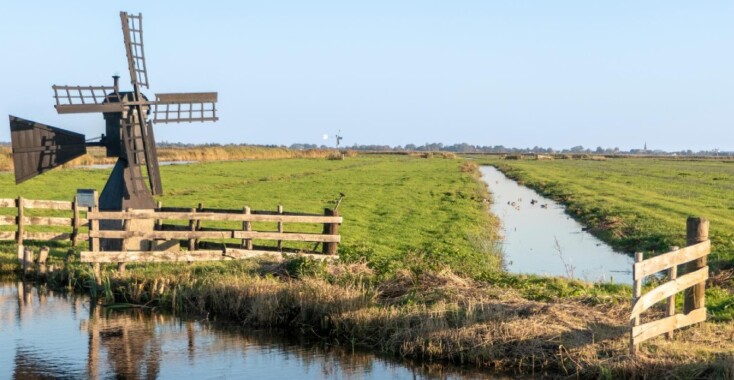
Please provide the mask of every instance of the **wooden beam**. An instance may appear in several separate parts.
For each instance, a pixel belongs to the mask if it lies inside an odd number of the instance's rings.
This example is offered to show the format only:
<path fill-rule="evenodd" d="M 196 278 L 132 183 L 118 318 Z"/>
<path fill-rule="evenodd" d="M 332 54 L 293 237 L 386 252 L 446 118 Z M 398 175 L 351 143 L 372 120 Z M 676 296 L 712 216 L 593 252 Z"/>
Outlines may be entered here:
<path fill-rule="evenodd" d="M 633 285 L 632 304 L 635 305 L 638 301 L 641 295 L 642 289 L 642 279 L 633 280 Z M 634 335 L 632 334 L 632 330 L 630 330 L 630 354 L 635 357 L 638 347 L 634 340 Z M 644 257 L 643 252 L 635 252 L 635 265 L 642 262 Z M 639 316 L 631 318 L 630 322 L 633 329 L 640 324 L 640 320 Z M 636 267 L 633 265 L 633 278 L 636 278 L 635 271 Z"/>
<path fill-rule="evenodd" d="M 10 208 L 15 207 L 15 204 L 16 200 L 12 198 L 1 198 L 0 201 L 0 208 Z"/>
<path fill-rule="evenodd" d="M 658 320 L 633 327 L 632 334 L 635 345 L 654 337 L 697 323 L 702 322 L 706 320 L 706 308 L 699 308 L 687 314 L 678 314 Z"/>
<path fill-rule="evenodd" d="M 24 217 L 24 224 L 29 225 L 59 226 L 72 226 L 73 222 L 72 218 L 56 217 Z"/>
<path fill-rule="evenodd" d="M 283 253 L 267 250 L 227 249 L 226 251 L 218 250 L 176 251 L 114 251 L 98 252 L 82 251 L 80 261 L 88 263 L 110 263 L 123 261 L 128 262 L 184 262 L 228 260 L 258 258 L 265 256 L 271 256 L 276 260 L 282 260 L 283 256 L 289 257 L 306 256 L 314 259 L 327 260 L 337 260 L 338 256 L 305 253 Z"/>
<path fill-rule="evenodd" d="M 642 262 L 633 264 L 635 267 L 633 280 L 637 280 L 675 266 L 694 260 L 698 259 L 709 254 L 711 249 L 711 245 L 709 239 L 702 242 L 650 258 Z"/>
<path fill-rule="evenodd" d="M 16 232 L 12 231 L 2 231 L 4 232 L 0 232 L 0 240 L 15 240 L 16 236 Z"/>
<path fill-rule="evenodd" d="M 0 216 L 0 225 L 15 225 L 16 223 L 16 217 L 12 216 Z"/>
<path fill-rule="evenodd" d="M 45 209 L 62 210 L 72 210 L 72 202 L 68 201 L 62 201 L 40 200 L 30 200 L 26 199 L 24 204 L 26 208 L 32 209 L 35 208 Z"/>
<path fill-rule="evenodd" d="M 327 242 L 339 243 L 341 239 L 341 235 L 327 235 L 319 234 L 297 233 L 260 232 L 258 231 L 233 231 L 233 238 L 244 239 L 287 241 Z"/>
<path fill-rule="evenodd" d="M 101 238 L 122 239 L 129 238 L 158 239 L 167 240 L 174 239 L 186 240 L 195 239 L 223 239 L 234 238 L 233 231 L 147 231 L 98 231 L 90 231 L 89 236 L 93 238 Z"/>
<path fill-rule="evenodd" d="M 315 253 L 287 252 L 278 252 L 262 250 L 254 250 L 226 248 L 224 255 L 236 259 L 240 259 L 257 258 L 269 255 L 273 256 L 275 259 L 280 260 L 283 256 L 288 257 L 297 257 L 301 256 L 319 260 L 338 260 L 340 256 L 332 255 L 327 255 Z"/>
<path fill-rule="evenodd" d="M 708 240 L 709 228 L 709 219 L 698 217 L 687 217 L 687 245 L 690 246 Z M 705 307 L 705 282 L 697 284 L 691 289 L 686 290 L 684 297 L 684 312 L 689 314 L 692 310 Z M 707 268 L 707 255 L 698 258 L 694 261 L 688 263 L 686 267 L 686 272 L 693 272 L 705 267 Z"/>
<path fill-rule="evenodd" d="M 224 221 L 276 222 L 293 223 L 311 223 L 315 224 L 332 223 L 342 223 L 342 217 L 312 216 L 290 215 L 270 215 L 248 214 L 231 214 L 204 212 L 200 213 L 196 212 L 144 212 L 137 210 L 132 211 L 112 212 L 93 211 L 88 213 L 87 219 L 104 220 L 139 219 L 156 219 L 183 220 L 187 221 L 192 219 L 199 220 Z"/>
<path fill-rule="evenodd" d="M 47 240 L 51 241 L 68 240 L 71 238 L 71 233 L 51 232 L 25 232 L 25 240 Z"/>

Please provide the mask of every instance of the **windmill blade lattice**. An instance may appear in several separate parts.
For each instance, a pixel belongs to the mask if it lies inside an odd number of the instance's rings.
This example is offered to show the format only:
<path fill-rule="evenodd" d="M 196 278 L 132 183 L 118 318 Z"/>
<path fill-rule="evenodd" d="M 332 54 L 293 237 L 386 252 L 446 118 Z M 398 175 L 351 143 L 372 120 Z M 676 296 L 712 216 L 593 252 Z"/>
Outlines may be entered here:
<path fill-rule="evenodd" d="M 121 11 L 120 15 L 122 24 L 123 34 L 132 86 L 137 87 L 139 86 L 149 88 L 143 43 L 142 22 L 142 14 L 134 15 Z"/>

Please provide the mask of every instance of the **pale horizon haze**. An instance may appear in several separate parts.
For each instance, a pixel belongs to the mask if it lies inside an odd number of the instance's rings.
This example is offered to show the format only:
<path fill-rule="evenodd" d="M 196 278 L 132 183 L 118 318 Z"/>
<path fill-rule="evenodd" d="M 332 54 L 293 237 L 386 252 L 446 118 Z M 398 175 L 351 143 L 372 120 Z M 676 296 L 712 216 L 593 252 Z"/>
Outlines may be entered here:
<path fill-rule="evenodd" d="M 7 1 L 3 3 L 0 43 L 4 56 L 0 63 L 0 113 L 4 119 L 0 141 L 9 141 L 8 114 L 83 133 L 89 138 L 101 135 L 104 124 L 101 114 L 58 115 L 54 110 L 51 85 L 112 85 L 111 75 L 120 74 L 123 91 L 130 88 L 119 15 L 119 11 L 142 12 L 146 60 L 151 87 L 147 93 L 219 91 L 219 123 L 155 125 L 156 140 L 181 143 L 290 144 L 301 143 L 334 145 L 333 136 L 341 129 L 342 147 L 357 144 L 399 145 L 433 143 L 565 148 L 581 145 L 587 148 L 608 147 L 674 150 L 734 150 L 734 1 L 379 1 L 359 2 L 325 1 L 160 2 L 144 1 Z"/>

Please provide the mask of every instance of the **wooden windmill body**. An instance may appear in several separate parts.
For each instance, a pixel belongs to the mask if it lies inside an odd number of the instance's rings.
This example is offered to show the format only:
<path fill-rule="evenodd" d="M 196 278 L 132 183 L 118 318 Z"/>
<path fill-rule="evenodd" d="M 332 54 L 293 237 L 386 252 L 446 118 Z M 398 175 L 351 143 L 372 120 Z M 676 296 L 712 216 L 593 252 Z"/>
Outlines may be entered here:
<path fill-rule="evenodd" d="M 120 13 L 129 72 L 133 89 L 125 92 L 119 90 L 119 76 L 113 76 L 113 86 L 52 86 L 58 114 L 102 112 L 106 123 L 105 132 L 98 141 L 88 141 L 84 135 L 13 116 L 9 116 L 16 182 L 20 183 L 84 154 L 88 146 L 105 146 L 107 157 L 118 157 L 117 161 L 100 195 L 99 206 L 101 210 L 150 209 L 156 208 L 153 196 L 162 194 L 162 186 L 154 137 L 152 123 L 171 123 L 217 121 L 216 106 L 217 92 L 156 94 L 153 101 L 142 95 L 141 88 L 149 88 L 146 63 L 143 48 L 142 15 Z"/>

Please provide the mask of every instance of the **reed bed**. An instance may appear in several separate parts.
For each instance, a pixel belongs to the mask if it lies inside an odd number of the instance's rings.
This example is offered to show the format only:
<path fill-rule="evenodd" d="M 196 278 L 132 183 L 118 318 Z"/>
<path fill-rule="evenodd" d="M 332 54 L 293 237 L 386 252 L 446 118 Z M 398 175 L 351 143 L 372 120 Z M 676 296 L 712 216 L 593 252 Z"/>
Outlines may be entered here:
<path fill-rule="evenodd" d="M 164 162 L 191 161 L 232 161 L 258 159 L 312 158 L 327 158 L 334 154 L 335 150 L 323 149 L 293 150 L 281 147 L 242 146 L 234 145 L 218 146 L 170 147 L 158 147 L 158 153 L 159 161 Z M 112 164 L 116 163 L 117 157 L 106 157 L 105 149 L 100 147 L 88 147 L 86 155 L 77 158 L 63 165 L 63 167 L 71 167 Z M 13 171 L 12 149 L 8 146 L 0 146 L 0 171 Z M 351 151 L 342 151 L 340 155 L 351 156 L 357 154 Z"/>
<path fill-rule="evenodd" d="M 210 264 L 198 264 L 173 268 L 169 265 L 129 266 L 125 276 L 107 271 L 99 294 L 107 302 L 134 302 L 182 313 L 191 313 L 213 319 L 222 318 L 238 321 L 247 326 L 288 329 L 317 337 L 337 345 L 366 348 L 388 354 L 435 363 L 447 362 L 507 373 L 541 375 L 551 378 L 731 378 L 734 374 L 734 357 L 731 350 L 734 328 L 731 324 L 707 323 L 703 326 L 678 332 L 674 341 L 657 338 L 644 345 L 637 359 L 628 356 L 628 314 L 630 305 L 626 297 L 614 297 L 601 302 L 585 295 L 536 301 L 527 298 L 519 291 L 491 281 L 479 281 L 457 275 L 448 269 L 436 271 L 399 271 L 388 279 L 377 281 L 374 272 L 363 264 L 329 264 L 319 275 L 307 274 L 292 264 L 276 264 L 243 262 L 227 267 Z M 92 282 L 87 269 L 77 268 L 65 281 L 73 286 L 88 287 Z"/>

